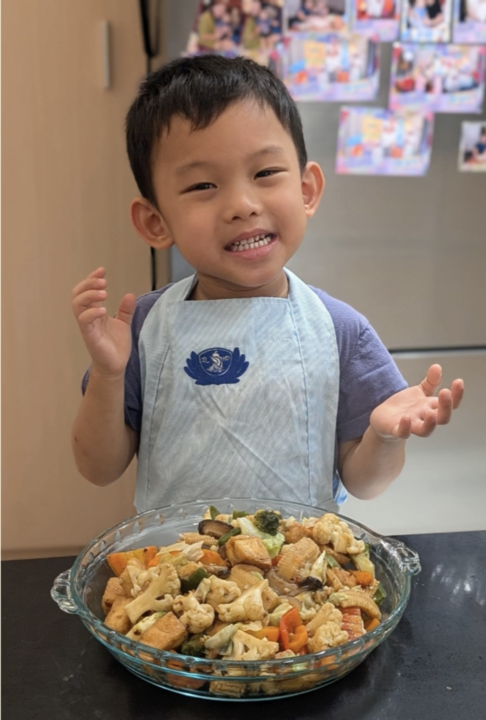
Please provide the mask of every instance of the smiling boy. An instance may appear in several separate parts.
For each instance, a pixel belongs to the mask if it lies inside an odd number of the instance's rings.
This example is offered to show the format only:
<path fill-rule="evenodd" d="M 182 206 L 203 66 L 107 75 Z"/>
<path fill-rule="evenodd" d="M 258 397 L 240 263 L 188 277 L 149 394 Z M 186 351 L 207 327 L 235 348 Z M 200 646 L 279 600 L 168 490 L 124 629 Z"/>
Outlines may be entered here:
<path fill-rule="evenodd" d="M 139 511 L 201 497 L 235 496 L 275 498 L 336 509 L 347 491 L 360 498 L 376 497 L 393 481 L 403 467 L 406 438 L 411 434 L 428 436 L 438 424 L 447 423 L 464 390 L 460 379 L 434 397 L 442 379 L 440 366 L 432 365 L 420 386 L 408 388 L 388 353 L 367 321 L 349 306 L 304 283 L 284 267 L 303 241 L 307 220 L 315 214 L 325 186 L 319 165 L 308 162 L 299 114 L 284 86 L 269 70 L 243 58 L 227 59 L 212 55 L 178 60 L 147 77 L 127 116 L 127 149 L 141 196 L 132 201 L 131 218 L 138 233 L 152 247 L 163 250 L 175 245 L 197 272 L 193 277 L 138 298 L 125 294 L 115 318 L 106 314 L 106 281 L 103 267 L 93 272 L 73 289 L 73 309 L 93 364 L 83 383 L 84 395 L 73 429 L 73 448 L 79 471 L 93 484 L 106 485 L 118 479 L 138 451 L 136 506 Z"/>

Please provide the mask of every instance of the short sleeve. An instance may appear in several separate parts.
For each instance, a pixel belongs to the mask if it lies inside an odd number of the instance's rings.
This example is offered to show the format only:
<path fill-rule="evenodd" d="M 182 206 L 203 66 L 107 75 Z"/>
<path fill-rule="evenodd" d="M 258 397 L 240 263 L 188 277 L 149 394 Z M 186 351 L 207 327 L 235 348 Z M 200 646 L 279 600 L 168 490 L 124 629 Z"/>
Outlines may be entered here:
<path fill-rule="evenodd" d="M 338 444 L 362 436 L 369 424 L 369 419 L 372 411 L 389 397 L 408 386 L 389 353 L 370 324 L 366 323 L 360 332 L 353 352 L 343 356 L 340 377 L 340 388 L 337 424 L 337 434 Z"/>
<path fill-rule="evenodd" d="M 389 397 L 408 386 L 390 354 L 366 318 L 347 304 L 328 295 L 319 289 L 311 288 L 323 302 L 331 316 L 335 328 L 340 367 L 340 383 L 336 430 L 337 444 L 361 437 L 369 425 L 369 420 L 372 410 Z"/>

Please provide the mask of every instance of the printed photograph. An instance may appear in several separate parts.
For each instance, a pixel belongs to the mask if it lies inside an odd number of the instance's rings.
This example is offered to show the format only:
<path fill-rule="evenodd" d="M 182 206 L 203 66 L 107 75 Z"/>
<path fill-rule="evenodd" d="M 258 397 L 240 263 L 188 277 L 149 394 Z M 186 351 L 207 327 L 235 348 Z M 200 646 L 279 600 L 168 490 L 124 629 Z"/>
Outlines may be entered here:
<path fill-rule="evenodd" d="M 454 0 L 453 41 L 459 43 L 482 44 L 486 44 L 486 0 Z"/>
<path fill-rule="evenodd" d="M 363 35 L 349 34 L 345 35 L 305 33 L 293 33 L 279 46 L 270 66 L 285 83 L 294 99 L 304 101 L 360 101 L 374 99 L 377 95 L 379 83 L 379 43 Z"/>
<path fill-rule="evenodd" d="M 193 28 L 186 49 L 186 54 L 217 53 L 227 56 L 243 55 L 265 65 L 269 64 L 269 56 L 283 36 L 283 0 L 217 0 L 201 0 Z"/>
<path fill-rule="evenodd" d="M 337 174 L 351 174 L 405 176 L 416 176 L 425 175 L 429 166 L 433 133 L 433 113 L 424 114 L 409 112 L 394 113 L 381 108 L 343 107 L 340 114 L 336 168 Z"/>
<path fill-rule="evenodd" d="M 352 0 L 351 11 L 351 19 L 354 32 L 376 37 L 382 41 L 387 42 L 396 40 L 398 36 L 400 23 L 400 0 Z"/>
<path fill-rule="evenodd" d="M 407 108 L 422 111 L 428 110 L 447 113 L 481 113 L 484 94 L 486 47 L 465 45 L 425 45 L 396 43 L 393 48 L 389 107 L 393 110 Z"/>
<path fill-rule="evenodd" d="M 459 149 L 459 160 L 458 162 L 459 170 L 463 172 L 486 172 L 486 121 L 480 122 L 462 122 L 461 127 L 461 135 Z"/>
<path fill-rule="evenodd" d="M 402 0 L 401 29 L 400 39 L 404 42 L 450 42 L 450 31 L 452 0 Z"/>
<path fill-rule="evenodd" d="M 347 0 L 285 0 L 285 10 L 286 24 L 289 31 L 294 32 L 343 32 L 348 28 L 349 20 L 346 4 Z"/>

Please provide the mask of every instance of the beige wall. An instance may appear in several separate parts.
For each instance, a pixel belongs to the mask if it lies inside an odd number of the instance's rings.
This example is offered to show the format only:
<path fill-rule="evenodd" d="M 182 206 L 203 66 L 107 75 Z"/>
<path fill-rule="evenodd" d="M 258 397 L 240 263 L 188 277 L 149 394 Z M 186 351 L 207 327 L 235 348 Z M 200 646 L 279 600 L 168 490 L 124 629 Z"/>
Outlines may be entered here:
<path fill-rule="evenodd" d="M 124 292 L 144 293 L 150 289 L 149 250 L 130 227 L 127 207 L 136 190 L 125 155 L 123 129 L 124 116 L 145 69 L 137 2 L 128 0 L 2 0 L 2 224 L 3 346 L 2 541 L 4 558 L 70 554 L 77 551 L 100 531 L 133 513 L 134 467 L 130 468 L 121 480 L 106 489 L 93 487 L 78 475 L 70 452 L 70 428 L 80 397 L 80 380 L 89 360 L 70 309 L 71 288 L 88 272 L 101 265 L 106 266 L 109 285 L 108 308 L 112 313 Z M 103 89 L 101 25 L 105 19 L 111 22 L 112 88 Z"/>

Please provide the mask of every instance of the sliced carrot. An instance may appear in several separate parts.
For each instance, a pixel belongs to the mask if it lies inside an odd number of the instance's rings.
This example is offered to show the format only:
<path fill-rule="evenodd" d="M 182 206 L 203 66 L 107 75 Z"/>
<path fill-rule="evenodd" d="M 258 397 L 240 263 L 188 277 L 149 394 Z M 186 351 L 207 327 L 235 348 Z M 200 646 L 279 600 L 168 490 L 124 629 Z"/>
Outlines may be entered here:
<path fill-rule="evenodd" d="M 168 672 L 167 677 L 168 682 L 175 687 L 193 689 L 199 689 L 207 682 L 204 680 L 192 679 L 182 676 L 170 674 Z M 181 670 L 184 668 L 183 662 L 176 660 L 169 660 L 166 665 L 172 669 Z"/>
<path fill-rule="evenodd" d="M 149 547 L 140 548 L 133 550 L 111 554 L 107 556 L 107 561 L 109 566 L 118 577 L 125 569 L 129 560 L 134 558 L 137 559 L 147 568 L 157 552 L 157 546 L 147 546 Z"/>
<path fill-rule="evenodd" d="M 336 669 L 338 668 L 338 664 L 336 662 L 336 657 L 334 656 L 330 656 L 332 657 L 327 657 L 318 662 L 317 665 L 321 667 L 328 666 L 330 670 Z"/>
<path fill-rule="evenodd" d="M 366 632 L 368 632 L 372 630 L 377 627 L 380 623 L 378 619 L 377 618 L 373 618 L 366 622 L 364 626 Z"/>
<path fill-rule="evenodd" d="M 373 581 L 373 577 L 370 572 L 364 571 L 354 571 L 353 573 L 359 585 L 366 587 L 370 585 Z"/>
<path fill-rule="evenodd" d="M 279 562 L 282 557 L 282 554 L 277 554 L 272 560 L 272 566 L 277 566 Z"/>
<path fill-rule="evenodd" d="M 209 564 L 223 566 L 228 565 L 218 552 L 211 550 L 207 549 L 203 549 L 203 554 L 199 561 L 203 564 Z"/>

